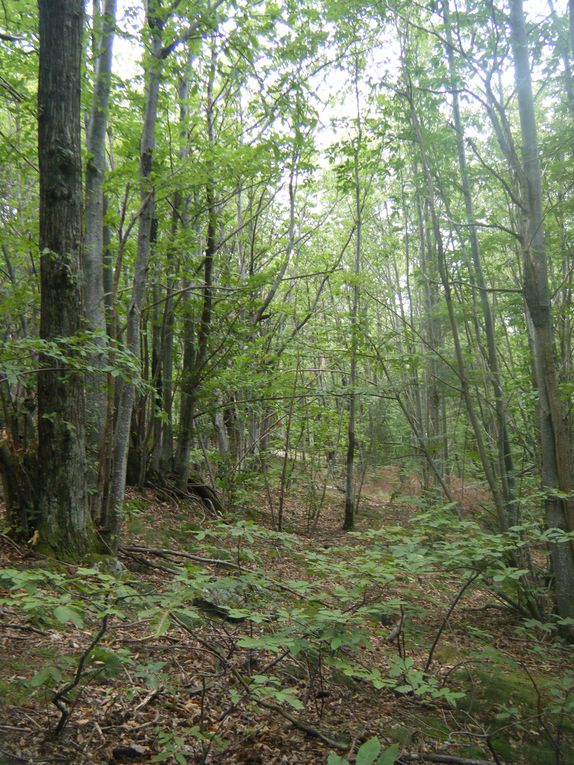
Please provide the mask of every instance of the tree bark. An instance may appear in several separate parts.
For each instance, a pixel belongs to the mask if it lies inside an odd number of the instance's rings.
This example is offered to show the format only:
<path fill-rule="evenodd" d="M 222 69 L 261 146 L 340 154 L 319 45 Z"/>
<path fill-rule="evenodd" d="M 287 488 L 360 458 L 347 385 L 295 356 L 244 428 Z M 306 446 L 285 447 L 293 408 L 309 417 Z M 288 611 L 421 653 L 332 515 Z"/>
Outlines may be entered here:
<path fill-rule="evenodd" d="M 534 373 L 538 394 L 538 411 L 541 454 L 542 484 L 546 494 L 545 505 L 546 525 L 566 531 L 574 529 L 572 500 L 566 497 L 572 489 L 568 472 L 569 458 L 569 446 L 563 422 L 563 408 L 558 389 L 551 304 L 547 273 L 547 258 L 542 201 L 541 171 L 538 155 L 538 144 L 525 17 L 522 0 L 512 0 L 510 6 L 510 28 L 522 141 L 520 231 L 523 261 L 523 287 L 532 341 Z M 557 612 L 562 617 L 574 618 L 574 553 L 571 543 L 550 543 L 550 556 L 554 578 Z"/>
<path fill-rule="evenodd" d="M 469 174 L 464 144 L 464 128 L 461 117 L 457 85 L 449 7 L 449 0 L 443 0 L 443 13 L 445 24 L 446 48 L 452 96 L 452 103 L 459 169 L 464 200 L 474 277 L 479 290 L 487 347 L 487 363 L 494 399 L 497 424 L 497 444 L 499 468 L 503 495 L 505 503 L 508 525 L 516 525 L 519 520 L 513 461 L 506 406 L 506 402 L 500 370 L 496 345 L 494 320 L 483 274 L 481 252 L 476 228 L 473 201 Z"/>
<path fill-rule="evenodd" d="M 100 333 L 96 340 L 99 350 L 89 360 L 96 369 L 102 369 L 104 361 L 103 355 L 106 345 L 106 323 L 104 289 L 104 204 L 103 183 L 105 172 L 105 147 L 112 65 L 112 51 L 116 10 L 116 0 L 106 0 L 101 19 L 94 19 L 96 40 L 95 85 L 86 142 L 87 154 L 85 204 L 85 244 L 83 252 L 83 299 L 87 329 Z M 88 481 L 91 490 L 96 489 L 98 478 L 98 463 L 101 453 L 106 413 L 106 379 L 103 372 L 88 375 L 86 389 L 86 416 L 88 464 Z M 101 492 L 93 491 L 91 497 L 92 515 L 97 518 L 101 511 L 100 502 Z"/>
<path fill-rule="evenodd" d="M 127 328 L 127 348 L 135 357 L 139 356 L 141 313 L 146 284 L 148 264 L 151 244 L 155 205 L 154 189 L 151 183 L 160 84 L 163 66 L 162 49 L 162 33 L 163 23 L 157 11 L 155 3 L 150 3 L 148 10 L 148 22 L 151 34 L 151 52 L 148 64 L 145 112 L 141 143 L 139 175 L 141 210 L 138 231 L 138 241 L 132 295 L 128 311 Z M 121 520 L 121 511 L 124 495 L 131 420 L 135 396 L 135 386 L 131 381 L 121 381 L 119 391 L 119 399 L 114 431 L 112 472 L 102 528 L 107 543 L 111 551 L 115 552 L 118 546 Z"/>
<path fill-rule="evenodd" d="M 83 0 L 39 0 L 40 57 L 38 91 L 38 149 L 40 176 L 40 246 L 41 304 L 40 337 L 49 343 L 76 335 L 81 330 L 81 307 L 79 270 L 82 241 L 82 179 L 80 125 L 80 99 L 83 14 Z M 61 557 L 77 558 L 93 547 L 95 536 L 89 511 L 86 477 L 85 434 L 84 422 L 85 412 L 83 382 L 80 372 L 71 370 L 72 364 L 43 357 L 42 362 L 47 368 L 38 373 L 38 461 L 41 471 L 38 479 L 41 542 Z"/>
<path fill-rule="evenodd" d="M 177 484 L 182 491 L 186 489 L 189 475 L 189 458 L 192 439 L 193 413 L 200 377 L 207 361 L 212 321 L 213 295 L 213 269 L 216 250 L 217 208 L 213 162 L 211 162 L 206 188 L 207 221 L 206 242 L 203 265 L 204 274 L 202 307 L 197 334 L 197 352 L 189 342 L 185 343 L 180 425 L 176 463 Z M 206 121 L 208 142 L 211 147 L 215 146 L 215 104 L 214 89 L 217 59 L 217 51 L 215 45 L 215 37 L 212 38 L 211 57 L 207 87 Z M 186 338 L 193 338 L 193 327 L 186 326 Z"/>
<path fill-rule="evenodd" d="M 357 132 L 354 144 L 354 184 L 355 222 L 355 244 L 354 277 L 351 312 L 351 348 L 349 386 L 347 443 L 346 458 L 345 491 L 345 502 L 343 526 L 343 530 L 353 530 L 355 523 L 356 504 L 354 472 L 357 441 L 356 435 L 357 395 L 355 390 L 357 375 L 359 305 L 360 299 L 359 279 L 361 272 L 362 250 L 362 213 L 361 184 L 359 163 L 362 144 L 362 129 L 358 77 L 358 61 L 355 59 L 355 89 Z"/>

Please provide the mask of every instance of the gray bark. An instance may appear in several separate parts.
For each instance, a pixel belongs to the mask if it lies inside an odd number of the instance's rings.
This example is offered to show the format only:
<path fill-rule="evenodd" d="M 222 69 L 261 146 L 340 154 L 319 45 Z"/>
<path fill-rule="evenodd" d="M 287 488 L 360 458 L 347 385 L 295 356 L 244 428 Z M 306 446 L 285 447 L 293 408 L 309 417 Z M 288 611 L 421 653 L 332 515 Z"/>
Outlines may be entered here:
<path fill-rule="evenodd" d="M 571 531 L 574 527 L 572 501 L 560 497 L 556 493 L 569 494 L 571 487 L 568 466 L 569 445 L 563 422 L 563 408 L 558 390 L 551 303 L 547 273 L 547 258 L 542 201 L 541 176 L 525 17 L 522 0 L 512 0 L 510 17 L 511 37 L 519 111 L 522 146 L 520 230 L 523 261 L 523 288 L 532 340 L 534 372 L 539 399 L 538 408 L 542 482 L 546 494 L 545 507 L 546 523 L 548 527 Z M 574 553 L 571 543 L 550 544 L 550 556 L 554 577 L 557 612 L 562 617 L 574 617 Z"/>
<path fill-rule="evenodd" d="M 211 330 L 213 298 L 213 271 L 216 248 L 217 208 L 213 168 L 211 166 L 206 188 L 207 226 L 203 268 L 204 275 L 203 286 L 202 307 L 197 334 L 197 352 L 190 343 L 184 350 L 184 363 L 182 391 L 182 412 L 176 460 L 176 473 L 178 486 L 182 490 L 186 490 L 189 474 L 189 458 L 192 438 L 193 414 L 198 385 L 208 357 L 209 342 Z M 216 45 L 213 37 L 211 59 L 207 87 L 206 121 L 209 146 L 215 146 L 215 110 L 214 88 L 217 59 Z M 186 332 L 193 336 L 192 327 L 187 327 Z"/>
<path fill-rule="evenodd" d="M 474 278 L 478 288 L 487 346 L 487 360 L 490 383 L 493 391 L 498 432 L 497 447 L 502 490 L 509 525 L 518 524 L 518 511 L 511 444 L 505 398 L 496 345 L 494 321 L 483 272 L 479 242 L 476 227 L 472 194 L 464 144 L 464 128 L 461 117 L 454 59 L 448 0 L 443 0 L 443 13 L 445 21 L 445 30 L 447 54 L 452 95 L 452 104 L 460 175 L 464 200 Z"/>
<path fill-rule="evenodd" d="M 141 211 L 139 221 L 137 251 L 131 300 L 128 310 L 126 347 L 137 358 L 139 354 L 141 311 L 145 290 L 152 235 L 155 205 L 154 189 L 151 183 L 159 93 L 162 70 L 162 23 L 150 7 L 147 12 L 151 35 L 151 48 L 147 71 L 145 112 L 141 143 L 139 175 Z M 121 521 L 121 510 L 125 489 L 130 427 L 135 395 L 134 383 L 121 380 L 119 388 L 119 399 L 115 423 L 113 443 L 113 464 L 103 528 L 107 544 L 114 553 L 117 548 Z"/>
<path fill-rule="evenodd" d="M 96 369 L 102 369 L 106 344 L 106 323 L 104 289 L 104 204 L 103 183 L 105 172 L 105 148 L 112 65 L 112 53 L 116 8 L 116 0 L 106 0 L 101 19 L 94 19 L 96 40 L 95 84 L 86 142 L 88 157 L 86 169 L 85 210 L 85 244 L 83 252 L 83 300 L 87 329 L 101 333 L 96 341 L 101 351 L 94 354 L 89 360 Z M 98 463 L 102 447 L 106 412 L 106 379 L 104 374 L 95 372 L 86 378 L 86 413 L 88 468 L 88 481 L 91 490 L 96 489 L 98 476 Z M 99 492 L 93 492 L 91 500 L 93 515 L 97 517 L 100 513 Z"/>

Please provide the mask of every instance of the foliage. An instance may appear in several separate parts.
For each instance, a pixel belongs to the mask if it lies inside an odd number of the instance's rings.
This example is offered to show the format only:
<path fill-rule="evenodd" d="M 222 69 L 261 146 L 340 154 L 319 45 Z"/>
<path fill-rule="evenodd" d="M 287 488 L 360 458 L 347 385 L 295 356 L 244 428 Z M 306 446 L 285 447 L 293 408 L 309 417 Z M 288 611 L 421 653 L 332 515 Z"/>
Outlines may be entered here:
<path fill-rule="evenodd" d="M 356 757 L 354 761 L 356 765 L 394 765 L 396 759 L 399 751 L 399 744 L 394 744 L 381 753 L 381 744 L 377 738 L 372 738 L 361 745 L 357 752 Z M 333 753 L 328 756 L 327 765 L 348 765 L 349 761 Z"/>

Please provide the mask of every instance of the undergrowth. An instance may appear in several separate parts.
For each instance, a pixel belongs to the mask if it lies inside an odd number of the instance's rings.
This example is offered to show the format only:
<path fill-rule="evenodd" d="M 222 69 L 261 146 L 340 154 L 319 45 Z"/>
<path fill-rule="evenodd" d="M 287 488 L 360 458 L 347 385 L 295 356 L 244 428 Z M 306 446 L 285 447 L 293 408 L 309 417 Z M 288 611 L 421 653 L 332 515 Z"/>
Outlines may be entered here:
<path fill-rule="evenodd" d="M 543 545 L 545 535 L 532 528 L 513 528 L 505 535 L 489 533 L 472 521 L 454 521 L 447 508 L 417 515 L 409 527 L 389 526 L 348 535 L 320 548 L 295 534 L 278 533 L 251 522 L 209 523 L 198 529 L 182 522 L 176 548 L 129 545 L 122 551 L 126 569 L 115 576 L 100 564 L 56 570 L 15 564 L 0 571 L 0 605 L 10 642 L 9 616 L 18 614 L 20 631 L 30 630 L 35 638 L 73 635 L 63 649 L 17 669 L 12 679 L 14 694 L 3 703 L 18 708 L 26 692 L 28 707 L 44 706 L 43 732 L 64 742 L 92 713 L 88 697 L 98 699 L 108 721 L 119 698 L 123 709 L 142 713 L 153 705 L 159 713 L 132 757 L 154 762 L 242 762 L 240 739 L 257 740 L 257 732 L 244 723 L 262 716 L 293 728 L 313 742 L 315 762 L 340 763 L 389 763 L 415 748 L 421 736 L 426 749 L 455 751 L 462 757 L 487 757 L 493 762 L 566 764 L 573 755 L 574 672 L 565 664 L 566 650 L 556 633 L 565 620 L 527 616 L 528 598 L 522 583 L 529 572 L 508 562 L 519 559 L 527 539 Z M 355 703 L 359 697 L 370 706 L 341 720 L 338 703 Z M 490 611 L 503 617 L 507 636 L 493 632 L 492 620 L 479 619 Z M 418 738 L 397 722 L 418 717 Z M 134 514 L 139 529 L 146 526 L 145 505 Z M 181 645 L 191 653 L 183 660 Z M 352 720 L 364 719 L 359 729 Z M 235 735 L 230 720 L 238 721 Z"/>

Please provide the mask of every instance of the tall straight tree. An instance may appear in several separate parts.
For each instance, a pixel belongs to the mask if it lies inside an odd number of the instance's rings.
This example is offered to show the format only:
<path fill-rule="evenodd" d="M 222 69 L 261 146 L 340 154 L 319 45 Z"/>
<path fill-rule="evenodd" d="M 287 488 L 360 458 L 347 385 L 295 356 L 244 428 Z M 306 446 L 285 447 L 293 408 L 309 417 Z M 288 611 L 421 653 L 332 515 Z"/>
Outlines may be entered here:
<path fill-rule="evenodd" d="M 145 112 L 140 151 L 139 177 L 141 210 L 139 220 L 137 251 L 131 299 L 128 311 L 126 348 L 135 356 L 139 354 L 141 313 L 145 290 L 155 208 L 155 194 L 151 179 L 153 164 L 159 95 L 164 56 L 162 37 L 164 21 L 160 12 L 160 3 L 148 3 L 147 20 L 150 32 L 151 46 L 146 75 L 146 91 Z M 135 387 L 131 381 L 121 381 L 119 392 L 119 402 L 114 424 L 113 455 L 110 478 L 110 485 L 106 487 L 106 495 L 103 502 L 103 530 L 106 542 L 113 553 L 118 548 L 121 520 L 121 510 L 125 489 L 130 427 L 135 396 Z"/>
<path fill-rule="evenodd" d="M 187 354 L 185 360 L 190 365 L 183 370 L 183 380 L 181 400 L 180 428 L 176 458 L 175 470 L 179 487 L 184 492 L 187 488 L 189 469 L 189 460 L 192 442 L 194 409 L 200 377 L 207 362 L 212 321 L 213 301 L 213 270 L 216 251 L 217 209 L 213 161 L 210 159 L 205 193 L 207 220 L 205 250 L 203 256 L 203 267 L 202 306 L 197 331 L 197 349 Z M 215 106 L 214 87 L 217 68 L 217 49 L 214 35 L 211 40 L 211 52 L 207 85 L 206 121 L 208 144 L 212 150 L 215 146 Z M 184 340 L 186 350 L 191 351 L 189 334 Z M 193 327 L 187 323 L 186 331 L 193 331 Z"/>
<path fill-rule="evenodd" d="M 83 299 L 86 323 L 89 329 L 99 332 L 97 343 L 102 352 L 96 352 L 91 361 L 95 369 L 102 369 L 106 338 L 106 327 L 103 262 L 104 244 L 104 201 L 103 186 L 105 170 L 105 148 L 112 66 L 112 53 L 116 8 L 116 0 L 105 0 L 101 17 L 94 13 L 95 52 L 95 85 L 86 141 L 88 156 L 86 171 L 85 208 L 85 245 L 83 249 Z M 105 375 L 97 373 L 89 377 L 86 391 L 88 472 L 90 488 L 94 489 L 97 483 L 99 459 L 103 441 L 106 409 Z M 91 501 L 94 515 L 99 516 L 98 498 L 101 492 L 93 492 Z"/>
<path fill-rule="evenodd" d="M 494 320 L 482 265 L 482 259 L 475 220 L 474 205 L 465 148 L 465 130 L 461 115 L 454 51 L 453 33 L 450 19 L 449 0 L 443 0 L 443 16 L 445 24 L 445 42 L 452 99 L 452 107 L 460 177 L 465 210 L 472 265 L 474 279 L 478 288 L 487 346 L 487 363 L 493 393 L 497 424 L 497 442 L 499 469 L 508 525 L 513 525 L 519 522 L 517 503 L 513 460 L 506 403 L 496 344 Z"/>
<path fill-rule="evenodd" d="M 354 261 L 351 315 L 351 336 L 349 390 L 349 405 L 347 439 L 345 493 L 345 502 L 343 530 L 352 530 L 354 526 L 356 503 L 356 490 L 354 476 L 357 441 L 356 435 L 357 405 L 357 395 L 356 390 L 357 374 L 360 295 L 359 280 L 361 274 L 362 256 L 362 233 L 363 215 L 361 193 L 362 195 L 360 172 L 360 156 L 362 145 L 362 125 L 359 89 L 359 70 L 358 53 L 355 52 L 354 86 L 356 107 L 357 133 L 353 143 L 353 168 L 355 217 L 355 256 Z"/>
<path fill-rule="evenodd" d="M 547 254 L 542 199 L 541 169 L 538 154 L 538 143 L 525 17 L 522 0 L 512 0 L 510 7 L 510 26 L 522 144 L 520 214 L 520 233 L 523 262 L 523 286 L 532 345 L 534 373 L 538 394 L 539 433 L 541 448 L 542 483 L 546 494 L 545 505 L 546 522 L 549 528 L 556 528 L 568 531 L 574 529 L 574 513 L 570 496 L 569 445 L 564 420 L 563 409 L 558 387 L 550 293 L 547 272 Z M 557 612 L 563 617 L 574 618 L 574 551 L 571 543 L 553 542 L 550 546 L 550 555 L 555 583 Z"/>
<path fill-rule="evenodd" d="M 83 11 L 83 0 L 39 0 L 39 18 L 38 147 L 40 182 L 39 226 L 41 287 L 41 309 L 40 336 L 46 342 L 72 337 L 81 329 L 81 306 L 79 270 L 82 241 L 82 182 L 80 120 L 80 97 Z M 83 379 L 66 362 L 43 358 L 43 367 L 38 376 L 38 410 L 39 464 L 43 473 L 38 483 L 41 539 L 51 549 L 64 557 L 77 557 L 90 549 L 95 537 L 87 500 Z"/>

